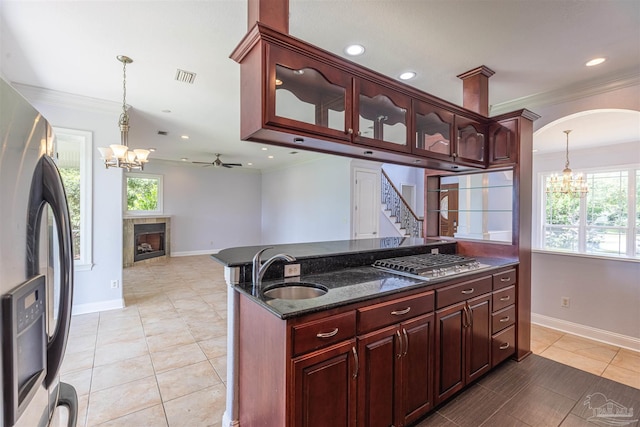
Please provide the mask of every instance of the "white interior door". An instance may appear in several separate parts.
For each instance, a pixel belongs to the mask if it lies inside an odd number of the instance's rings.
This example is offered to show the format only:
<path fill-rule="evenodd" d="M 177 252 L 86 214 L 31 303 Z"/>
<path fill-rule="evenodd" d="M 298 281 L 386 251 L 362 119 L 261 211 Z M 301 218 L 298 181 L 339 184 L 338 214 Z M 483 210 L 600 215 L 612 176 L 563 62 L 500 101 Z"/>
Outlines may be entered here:
<path fill-rule="evenodd" d="M 354 169 L 354 176 L 355 180 L 354 187 L 354 211 L 353 215 L 354 221 L 354 238 L 359 239 L 378 237 L 380 209 L 380 176 L 379 171 L 363 169 Z"/>

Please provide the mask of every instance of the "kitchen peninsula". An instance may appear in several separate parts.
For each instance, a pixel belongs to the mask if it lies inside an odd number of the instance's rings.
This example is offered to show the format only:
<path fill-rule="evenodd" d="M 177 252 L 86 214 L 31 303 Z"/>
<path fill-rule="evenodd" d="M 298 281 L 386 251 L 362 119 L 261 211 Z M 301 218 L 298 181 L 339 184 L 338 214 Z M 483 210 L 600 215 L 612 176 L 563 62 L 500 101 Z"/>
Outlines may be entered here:
<path fill-rule="evenodd" d="M 252 258 L 263 246 L 226 249 L 212 257 L 225 265 L 225 276 L 231 288 L 229 293 L 228 382 L 227 410 L 242 426 L 261 425 L 301 426 L 310 425 L 410 425 L 514 353 L 516 348 L 516 282 L 518 263 L 516 259 L 476 257 L 472 268 L 452 267 L 450 276 L 438 276 L 445 268 L 438 269 L 434 276 L 418 278 L 375 268 L 371 264 L 380 259 L 415 257 L 426 259 L 433 257 L 457 258 L 457 242 L 435 239 L 383 238 L 346 241 L 279 245 L 265 252 L 264 259 L 284 252 L 297 258 L 292 262 L 276 261 L 266 272 L 261 291 L 254 290 L 251 276 Z M 294 300 L 265 297 L 262 291 L 283 281 L 284 265 L 299 264 L 301 276 L 288 278 L 286 285 L 309 283 L 324 287 L 326 294 L 313 298 Z"/>

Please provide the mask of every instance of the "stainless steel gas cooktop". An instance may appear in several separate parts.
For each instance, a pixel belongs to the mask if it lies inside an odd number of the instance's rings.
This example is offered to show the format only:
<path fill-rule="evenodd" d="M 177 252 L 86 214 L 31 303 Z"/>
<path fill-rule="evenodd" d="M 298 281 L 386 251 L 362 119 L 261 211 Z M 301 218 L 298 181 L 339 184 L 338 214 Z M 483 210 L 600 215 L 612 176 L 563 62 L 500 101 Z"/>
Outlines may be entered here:
<path fill-rule="evenodd" d="M 408 277 L 419 278 L 427 281 L 432 279 L 453 276 L 473 271 L 477 271 L 491 267 L 488 265 L 482 264 L 474 258 L 457 255 L 445 254 L 423 254 L 411 256 L 400 257 L 377 260 L 373 265 L 374 267 Z"/>

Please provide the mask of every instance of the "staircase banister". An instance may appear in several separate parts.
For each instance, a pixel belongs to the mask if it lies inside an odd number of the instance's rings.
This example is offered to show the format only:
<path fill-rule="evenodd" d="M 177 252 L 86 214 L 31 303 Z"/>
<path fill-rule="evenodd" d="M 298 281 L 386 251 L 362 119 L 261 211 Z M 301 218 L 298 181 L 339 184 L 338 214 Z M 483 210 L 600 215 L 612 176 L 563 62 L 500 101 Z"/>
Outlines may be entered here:
<path fill-rule="evenodd" d="M 409 211 L 415 219 L 420 221 L 424 219 L 423 218 L 419 218 L 404 198 L 401 193 L 397 188 L 384 170 L 385 169 L 381 169 L 381 171 L 383 175 L 397 194 Z"/>

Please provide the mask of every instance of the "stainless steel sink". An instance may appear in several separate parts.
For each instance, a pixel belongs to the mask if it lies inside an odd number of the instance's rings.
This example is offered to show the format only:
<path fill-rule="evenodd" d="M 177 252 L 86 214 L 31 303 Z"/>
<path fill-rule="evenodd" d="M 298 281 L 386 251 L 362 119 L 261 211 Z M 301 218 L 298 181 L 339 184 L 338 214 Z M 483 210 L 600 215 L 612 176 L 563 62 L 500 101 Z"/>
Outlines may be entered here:
<path fill-rule="evenodd" d="M 302 282 L 295 282 L 295 284 L 283 283 L 270 286 L 263 291 L 264 298 L 296 300 L 314 298 L 324 295 L 328 292 L 327 288 L 318 284 Z"/>

